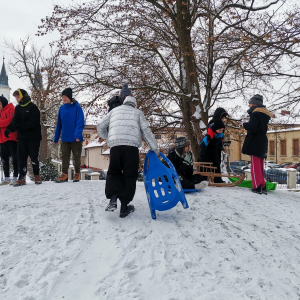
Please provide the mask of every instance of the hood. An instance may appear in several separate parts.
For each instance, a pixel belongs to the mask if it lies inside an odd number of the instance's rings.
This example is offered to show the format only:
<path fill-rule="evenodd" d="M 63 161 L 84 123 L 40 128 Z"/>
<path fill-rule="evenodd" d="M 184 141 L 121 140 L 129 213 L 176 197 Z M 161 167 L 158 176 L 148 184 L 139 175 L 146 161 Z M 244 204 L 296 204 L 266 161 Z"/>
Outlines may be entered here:
<path fill-rule="evenodd" d="M 3 112 L 10 109 L 14 108 L 14 105 L 11 103 L 7 104 L 2 110 L 2 112 Z"/>
<path fill-rule="evenodd" d="M 23 95 L 23 96 L 19 103 L 21 106 L 25 106 L 29 104 L 31 101 L 31 97 L 27 94 Z"/>
<path fill-rule="evenodd" d="M 255 113 L 253 112 L 258 112 L 263 113 L 267 115 L 271 118 L 273 118 L 276 116 L 265 107 L 255 107 L 253 111 L 251 112 Z"/>
<path fill-rule="evenodd" d="M 224 108 L 219 107 L 219 108 L 216 109 L 213 116 L 213 119 L 222 119 L 224 117 L 228 116 L 228 114 Z"/>
<path fill-rule="evenodd" d="M 123 105 L 127 105 L 131 106 L 135 108 L 137 107 L 137 103 L 135 98 L 132 96 L 127 96 L 123 103 Z"/>

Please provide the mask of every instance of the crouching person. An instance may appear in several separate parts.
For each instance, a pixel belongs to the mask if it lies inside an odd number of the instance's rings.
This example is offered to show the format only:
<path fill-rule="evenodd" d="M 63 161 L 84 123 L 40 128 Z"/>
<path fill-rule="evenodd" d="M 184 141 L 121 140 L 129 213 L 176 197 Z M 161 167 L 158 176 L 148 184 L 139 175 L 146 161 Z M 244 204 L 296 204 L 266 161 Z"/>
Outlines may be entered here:
<path fill-rule="evenodd" d="M 187 139 L 183 137 L 178 137 L 175 142 L 175 147 L 170 149 L 167 157 L 171 161 L 175 168 L 180 179 L 181 184 L 183 189 L 202 189 L 207 187 L 208 183 L 201 175 L 197 174 L 193 175 L 194 170 L 193 167 L 194 159 L 193 161 L 193 156 L 189 148 L 190 143 Z"/>
<path fill-rule="evenodd" d="M 14 105 L 12 103 L 8 104 L 8 100 L 4 97 L 0 95 L 0 137 L 1 157 L 4 171 L 5 179 L 0 185 L 5 185 L 9 184 L 12 185 L 16 184 L 17 179 L 18 175 L 18 169 L 17 146 L 17 133 L 15 132 L 9 134 L 8 138 L 3 134 L 12 120 L 14 115 L 15 111 Z M 10 173 L 9 166 L 10 158 L 12 158 L 13 170 L 13 179 L 10 178 Z"/>
<path fill-rule="evenodd" d="M 222 142 L 223 140 L 223 133 L 225 126 L 222 120 L 220 119 L 216 119 L 209 127 L 207 133 L 203 139 L 200 144 L 200 156 L 198 160 L 198 162 L 212 162 L 213 167 L 217 167 L 215 173 L 221 173 L 220 166 L 220 161 L 218 153 L 218 148 Z M 225 183 L 222 179 L 221 177 L 215 177 L 214 182 L 215 183 Z"/>
<path fill-rule="evenodd" d="M 80 173 L 81 157 L 83 136 L 84 122 L 84 116 L 83 111 L 81 107 L 78 103 L 72 96 L 72 88 L 66 88 L 62 93 L 62 99 L 64 104 L 60 108 L 59 110 L 57 123 L 54 140 L 54 143 L 57 144 L 61 135 L 62 142 L 61 146 L 62 158 L 62 173 L 60 177 L 55 180 L 55 182 L 59 183 L 68 182 L 68 172 L 71 153 L 73 153 L 75 172 L 73 182 L 80 182 Z"/>
<path fill-rule="evenodd" d="M 107 144 L 110 148 L 110 162 L 107 174 L 105 193 L 110 202 L 105 211 L 114 211 L 117 207 L 117 198 L 121 201 L 120 217 L 123 218 L 134 211 L 134 206 L 129 204 L 133 199 L 136 189 L 136 182 L 138 177 L 139 161 L 139 148 L 142 144 L 142 138 L 144 138 L 151 149 L 158 155 L 159 153 L 158 146 L 142 111 L 138 110 L 136 100 L 133 96 L 127 95 L 122 105 L 115 108 L 102 119 L 97 126 L 98 133 L 102 138 L 107 140 Z"/>
<path fill-rule="evenodd" d="M 40 112 L 37 106 L 31 102 L 31 98 L 26 91 L 22 89 L 18 89 L 13 94 L 19 104 L 15 108 L 15 113 L 11 122 L 4 133 L 7 138 L 9 138 L 11 132 L 17 132 L 18 143 L 17 148 L 19 168 L 19 178 L 14 185 L 16 187 L 21 186 L 26 184 L 27 165 L 28 155 L 31 160 L 35 183 L 40 185 L 42 182 L 39 173 L 39 159 L 40 143 L 42 138 L 40 120 Z"/>

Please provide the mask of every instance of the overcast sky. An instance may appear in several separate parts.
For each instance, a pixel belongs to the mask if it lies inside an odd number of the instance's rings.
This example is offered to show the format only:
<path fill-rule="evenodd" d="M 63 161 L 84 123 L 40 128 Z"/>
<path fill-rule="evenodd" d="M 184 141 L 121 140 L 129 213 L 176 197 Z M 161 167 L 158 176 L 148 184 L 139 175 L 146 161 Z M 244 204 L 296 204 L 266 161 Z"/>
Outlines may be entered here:
<path fill-rule="evenodd" d="M 11 92 L 21 87 L 26 88 L 25 83 L 16 76 L 10 75 L 8 66 L 10 58 L 10 53 L 4 46 L 4 40 L 18 42 L 20 38 L 24 38 L 28 35 L 33 37 L 38 46 L 46 46 L 56 37 L 53 35 L 48 35 L 44 37 L 33 36 L 37 33 L 38 27 L 41 23 L 41 19 L 51 15 L 54 5 L 62 3 L 65 5 L 74 2 L 70 0 L 57 1 L 59 0 L 1 0 L 1 16 L 0 45 L 0 54 L 1 58 L 0 63 L 0 67 L 2 67 L 2 61 L 3 53 L 5 56 L 5 63 L 9 79 L 9 85 L 12 90 Z"/>

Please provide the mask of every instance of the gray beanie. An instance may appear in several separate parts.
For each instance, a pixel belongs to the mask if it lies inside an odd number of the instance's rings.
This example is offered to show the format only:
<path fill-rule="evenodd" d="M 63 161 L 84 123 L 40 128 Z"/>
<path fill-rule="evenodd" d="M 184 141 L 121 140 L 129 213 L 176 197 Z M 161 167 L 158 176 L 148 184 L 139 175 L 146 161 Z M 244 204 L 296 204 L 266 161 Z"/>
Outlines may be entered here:
<path fill-rule="evenodd" d="M 263 105 L 263 97 L 264 96 L 257 94 L 255 95 L 249 100 L 249 104 Z"/>
<path fill-rule="evenodd" d="M 131 91 L 128 87 L 128 84 L 124 83 L 120 92 L 120 96 L 123 101 L 124 101 L 125 97 L 131 95 Z"/>

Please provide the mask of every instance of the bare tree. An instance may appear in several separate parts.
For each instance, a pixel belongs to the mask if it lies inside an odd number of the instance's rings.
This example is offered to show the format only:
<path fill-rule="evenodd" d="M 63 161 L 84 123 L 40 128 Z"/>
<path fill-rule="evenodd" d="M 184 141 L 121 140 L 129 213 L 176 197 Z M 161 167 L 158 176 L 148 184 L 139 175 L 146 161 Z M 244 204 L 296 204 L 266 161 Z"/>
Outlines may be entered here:
<path fill-rule="evenodd" d="M 6 46 L 9 48 L 12 58 L 10 64 L 10 72 L 22 79 L 29 85 L 33 102 L 37 105 L 41 113 L 41 117 L 42 139 L 40 153 L 40 160 L 43 161 L 47 158 L 49 153 L 48 148 L 49 137 L 55 126 L 59 107 L 61 104 L 61 91 L 67 84 L 65 73 L 59 64 L 59 52 L 51 47 L 49 55 L 44 55 L 42 48 L 38 48 L 31 40 L 28 36 L 24 39 L 20 39 L 20 43 L 16 44 L 12 42 L 6 42 Z"/>
<path fill-rule="evenodd" d="M 289 32 L 290 24 L 296 17 L 284 11 L 283 2 L 279 0 L 267 1 L 262 6 L 259 0 L 248 1 L 238 0 L 152 0 L 110 1 L 97 0 L 75 5 L 69 7 L 55 6 L 52 16 L 44 19 L 38 34 L 43 35 L 53 30 L 59 30 L 61 37 L 57 44 L 64 61 L 73 66 L 67 69 L 73 81 L 82 90 L 89 89 L 95 96 L 91 104 L 113 89 L 120 88 L 122 82 L 128 81 L 137 95 L 140 106 L 151 119 L 152 125 L 159 127 L 183 124 L 190 140 L 194 156 L 199 157 L 199 142 L 207 126 L 211 108 L 216 104 L 229 100 L 259 86 L 259 83 L 268 84 L 286 55 L 290 55 L 288 48 L 298 47 L 298 43 L 291 38 L 299 34 L 299 28 Z M 275 23 L 278 29 L 274 31 L 274 39 L 270 44 L 268 34 Z M 285 32 L 286 44 L 280 44 L 280 32 Z"/>

